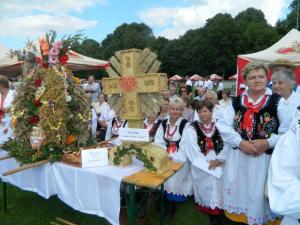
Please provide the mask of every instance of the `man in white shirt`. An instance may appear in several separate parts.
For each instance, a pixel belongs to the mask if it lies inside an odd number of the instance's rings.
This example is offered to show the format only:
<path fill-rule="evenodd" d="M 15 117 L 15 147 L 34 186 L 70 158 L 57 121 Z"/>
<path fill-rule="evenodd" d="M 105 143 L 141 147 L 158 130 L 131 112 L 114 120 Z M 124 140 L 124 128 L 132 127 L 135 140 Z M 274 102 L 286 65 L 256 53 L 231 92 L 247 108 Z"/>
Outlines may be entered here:
<path fill-rule="evenodd" d="M 207 91 L 209 91 L 213 90 L 213 82 L 209 79 L 211 78 L 207 77 L 206 78 L 204 82 L 204 87 L 205 87 Z"/>
<path fill-rule="evenodd" d="M 204 87 L 204 82 L 201 80 L 197 80 L 199 81 L 196 81 L 194 85 L 196 88 L 203 87 Z"/>
<path fill-rule="evenodd" d="M 224 90 L 224 86 L 222 82 L 223 81 L 217 81 L 218 86 L 217 87 L 217 92 L 218 100 L 221 100 L 222 98 L 222 94 Z"/>
<path fill-rule="evenodd" d="M 84 87 L 84 91 L 90 96 L 91 96 L 92 101 L 93 103 L 97 102 L 99 94 L 100 94 L 100 88 L 99 83 L 96 83 L 95 81 L 95 77 L 92 75 L 91 74 L 88 78 L 88 82 Z"/>
<path fill-rule="evenodd" d="M 217 92 L 218 91 L 224 91 L 224 83 L 223 85 L 222 81 L 218 82 Z"/>
<path fill-rule="evenodd" d="M 188 86 L 192 86 L 193 85 L 192 81 L 188 78 L 190 77 L 188 76 L 185 77 L 186 81 L 186 85 Z"/>
<path fill-rule="evenodd" d="M 204 99 L 205 89 L 204 87 L 198 87 L 197 89 L 197 93 L 198 95 L 193 99 L 198 100 L 200 101 Z"/>

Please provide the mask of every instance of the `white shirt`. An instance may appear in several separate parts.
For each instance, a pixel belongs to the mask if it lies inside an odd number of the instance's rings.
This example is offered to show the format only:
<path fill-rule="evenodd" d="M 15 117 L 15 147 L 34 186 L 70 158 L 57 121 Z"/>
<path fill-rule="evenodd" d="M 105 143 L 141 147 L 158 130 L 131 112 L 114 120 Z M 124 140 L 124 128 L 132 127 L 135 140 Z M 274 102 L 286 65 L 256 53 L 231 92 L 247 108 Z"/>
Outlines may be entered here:
<path fill-rule="evenodd" d="M 204 86 L 204 82 L 201 80 L 197 81 L 196 81 L 194 86 L 197 88 L 199 87 L 203 87 Z"/>
<path fill-rule="evenodd" d="M 192 81 L 188 79 L 186 82 L 186 85 L 191 86 L 192 86 Z"/>
<path fill-rule="evenodd" d="M 284 120 L 284 122 L 290 124 L 294 117 L 297 112 L 297 107 L 300 106 L 300 93 L 297 93 L 293 91 L 287 100 L 282 97 L 282 106 L 283 106 L 279 113 L 280 115 Z"/>
<path fill-rule="evenodd" d="M 5 113 L 4 112 L 4 116 L 0 122 L 0 144 L 1 144 L 7 141 L 13 134 L 13 129 L 11 125 L 11 116 L 9 112 Z M 6 109 L 9 109 L 12 105 L 14 98 L 14 94 L 16 93 L 12 90 L 9 90 L 5 98 L 3 103 L 3 107 Z M 1 99 L 1 93 L 0 96 L 0 104 L 2 100 Z"/>
<path fill-rule="evenodd" d="M 296 93 L 300 93 L 300 86 L 298 85 L 297 84 Z"/>
<path fill-rule="evenodd" d="M 108 127 L 109 124 L 113 119 L 114 118 L 116 117 L 115 111 L 112 109 L 107 112 L 109 113 L 102 113 L 99 118 L 98 120 L 100 121 L 104 121 Z"/>
<path fill-rule="evenodd" d="M 210 79 L 204 82 L 204 86 L 208 91 L 213 90 L 213 83 Z"/>
<path fill-rule="evenodd" d="M 217 125 L 219 130 L 222 135 L 223 140 L 233 147 L 239 147 L 240 142 L 243 140 L 240 135 L 240 134 L 235 131 L 232 125 L 235 117 L 235 112 L 233 107 L 232 104 L 231 104 L 224 108 Z M 279 134 L 272 133 L 270 137 L 267 140 L 269 144 L 270 148 L 274 148 L 276 144 L 280 137 L 279 133 L 280 134 L 282 134 L 287 131 L 289 127 L 289 123 L 285 120 L 281 112 L 282 111 L 284 106 L 283 103 L 282 98 L 281 98 L 278 105 L 277 114 L 279 121 L 280 125 L 278 131 Z M 264 95 L 260 97 L 254 102 L 252 98 L 248 95 L 247 91 L 242 92 L 242 101 L 243 103 L 243 99 L 247 94 L 248 98 L 248 101 L 253 103 L 255 105 L 259 104 L 262 99 L 263 99 Z M 268 87 L 265 91 L 265 95 L 271 96 L 272 92 Z"/>
<path fill-rule="evenodd" d="M 97 102 L 99 94 L 100 94 L 100 88 L 99 83 L 93 82 L 92 84 L 88 83 L 84 86 L 84 90 L 87 91 L 85 90 L 90 90 L 90 88 L 93 92 L 92 91 L 91 96 L 92 102 Z"/>
<path fill-rule="evenodd" d="M 217 91 L 223 91 L 224 90 L 224 86 L 222 82 L 220 82 L 217 88 Z"/>
<path fill-rule="evenodd" d="M 204 100 L 204 96 L 197 96 L 193 99 L 195 100 L 199 100 L 198 101 Z"/>
<path fill-rule="evenodd" d="M 222 99 L 219 101 L 219 105 L 224 108 L 225 108 L 229 105 L 233 103 L 232 102 L 231 98 L 226 101 L 223 99 Z"/>
<path fill-rule="evenodd" d="M 300 114 L 298 110 L 297 115 L 297 119 L 294 120 L 288 132 L 281 137 L 276 146 L 273 153 L 269 169 L 268 184 L 268 191 L 270 206 L 273 212 L 278 214 L 287 216 L 282 223 L 288 225 L 299 224 L 297 219 L 300 218 L 300 152 Z"/>

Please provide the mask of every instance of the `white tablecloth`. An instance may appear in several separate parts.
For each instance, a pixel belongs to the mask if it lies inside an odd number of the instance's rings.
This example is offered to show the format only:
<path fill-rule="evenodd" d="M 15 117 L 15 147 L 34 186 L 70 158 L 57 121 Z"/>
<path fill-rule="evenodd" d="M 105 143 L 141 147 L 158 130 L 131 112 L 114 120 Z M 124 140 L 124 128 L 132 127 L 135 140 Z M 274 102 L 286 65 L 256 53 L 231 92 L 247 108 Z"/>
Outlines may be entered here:
<path fill-rule="evenodd" d="M 20 165 L 15 159 L 11 158 L 10 159 L 2 160 L 0 162 L 0 178 L 5 182 L 7 182 L 21 189 L 26 191 L 30 191 L 34 192 L 47 199 L 52 196 L 56 194 L 56 185 L 53 172 L 52 165 L 48 163 L 41 166 L 29 169 L 7 176 L 2 176 L 2 173 L 19 167 Z M 0 149 L 0 157 L 6 156 L 7 152 Z"/>
<path fill-rule="evenodd" d="M 112 225 L 119 225 L 120 201 L 120 187 L 122 178 L 137 172 L 143 169 L 143 165 L 139 160 L 134 160 L 133 164 L 123 168 L 113 166 L 92 168 L 79 168 L 67 165 L 63 163 L 53 163 L 53 169 L 57 185 L 57 193 L 59 198 L 64 202 L 76 210 L 86 213 L 100 216 L 106 218 Z"/>
<path fill-rule="evenodd" d="M 123 168 L 113 166 L 90 168 L 83 169 L 67 165 L 59 162 L 52 164 L 48 163 L 38 167 L 32 168 L 7 176 L 2 176 L 2 173 L 12 169 L 18 168 L 20 164 L 15 159 L 12 158 L 0 161 L 0 178 L 4 181 L 26 191 L 32 191 L 47 199 L 51 196 L 57 194 L 61 200 L 76 210 L 86 213 L 100 216 L 105 218 L 114 225 L 119 225 L 120 201 L 120 187 L 122 178 L 137 172 L 143 169 L 143 165 L 139 160 L 134 160 L 133 164 Z M 7 152 L 0 149 L 0 157 L 6 156 Z"/>

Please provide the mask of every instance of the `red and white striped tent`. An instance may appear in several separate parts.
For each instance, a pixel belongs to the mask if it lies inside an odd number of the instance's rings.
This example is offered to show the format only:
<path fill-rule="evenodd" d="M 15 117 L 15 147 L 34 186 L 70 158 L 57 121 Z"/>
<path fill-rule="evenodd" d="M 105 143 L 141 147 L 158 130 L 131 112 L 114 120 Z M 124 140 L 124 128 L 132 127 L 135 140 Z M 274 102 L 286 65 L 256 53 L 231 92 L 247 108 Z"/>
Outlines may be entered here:
<path fill-rule="evenodd" d="M 69 58 L 68 62 L 67 63 L 67 67 L 73 71 L 87 70 L 91 70 L 106 69 L 109 67 L 109 62 L 107 61 L 96 59 L 82 55 L 74 51 L 70 50 L 67 54 Z M 10 54 L 8 49 L 1 45 L 0 46 L 0 73 L 9 77 L 15 77 L 21 74 L 21 72 L 23 61 L 18 61 L 17 57 L 15 55 L 13 58 L 9 57 Z M 39 57 L 41 56 L 36 56 Z"/>
<path fill-rule="evenodd" d="M 21 66 L 23 62 L 18 60 L 16 56 L 12 57 L 10 57 L 10 54 L 9 49 L 4 46 L 0 44 L 0 74 L 10 77 L 13 77 L 18 76 L 21 72 Z"/>
<path fill-rule="evenodd" d="M 189 78 L 189 80 L 194 81 L 198 81 L 203 79 L 200 75 L 196 74 L 195 74 Z"/>
<path fill-rule="evenodd" d="M 71 69 L 72 71 L 89 70 L 106 69 L 108 66 L 109 68 L 109 62 L 107 61 L 91 58 L 80 54 L 72 50 L 67 53 L 69 57 L 69 59 L 67 63 L 67 67 Z"/>
<path fill-rule="evenodd" d="M 223 80 L 223 77 L 220 76 L 216 74 L 212 74 L 211 76 L 210 74 L 210 80 L 216 81 L 217 80 Z"/>
<path fill-rule="evenodd" d="M 169 79 L 169 80 L 178 81 L 183 80 L 183 78 L 182 77 L 178 75 L 175 75 L 170 78 Z"/>
<path fill-rule="evenodd" d="M 227 79 L 232 80 L 237 80 L 238 76 L 238 74 L 236 74 L 231 76 Z"/>

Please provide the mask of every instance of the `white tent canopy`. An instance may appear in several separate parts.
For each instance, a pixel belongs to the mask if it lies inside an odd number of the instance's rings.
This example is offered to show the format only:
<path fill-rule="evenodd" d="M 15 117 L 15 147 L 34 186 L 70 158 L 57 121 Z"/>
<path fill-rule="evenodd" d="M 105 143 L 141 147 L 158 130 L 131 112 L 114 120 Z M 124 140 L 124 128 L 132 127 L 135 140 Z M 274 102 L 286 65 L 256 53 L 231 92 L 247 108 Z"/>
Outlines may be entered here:
<path fill-rule="evenodd" d="M 67 67 L 73 71 L 86 70 L 96 70 L 101 68 L 105 68 L 109 66 L 109 62 L 107 61 L 92 58 L 85 56 L 73 51 L 70 51 L 66 54 L 68 54 L 69 59 L 67 63 Z M 0 44 L 0 74 L 4 74 L 4 75 L 13 77 L 18 76 L 21 72 L 21 68 L 23 61 L 18 61 L 18 60 L 16 56 L 12 58 L 9 57 L 9 49 Z"/>
<path fill-rule="evenodd" d="M 8 76 L 18 76 L 21 71 L 21 66 L 22 62 L 18 61 L 17 57 L 15 56 L 11 58 L 9 55 L 9 49 L 4 46 L 0 44 L 0 74 L 2 74 Z"/>
<path fill-rule="evenodd" d="M 69 51 L 68 53 L 69 59 L 67 63 L 67 67 L 71 69 L 72 71 L 87 70 L 94 70 L 102 68 L 105 68 L 109 66 L 109 62 L 107 61 L 96 59 L 85 56 L 73 51 Z"/>
<path fill-rule="evenodd" d="M 276 43 L 270 47 L 262 51 L 257 52 L 251 54 L 239 55 L 240 58 L 243 58 L 252 61 L 252 60 L 266 62 L 266 63 L 270 63 L 275 61 L 279 59 L 285 59 L 290 61 L 296 64 L 300 64 L 300 33 L 297 29 L 293 29 L 289 32 Z"/>

